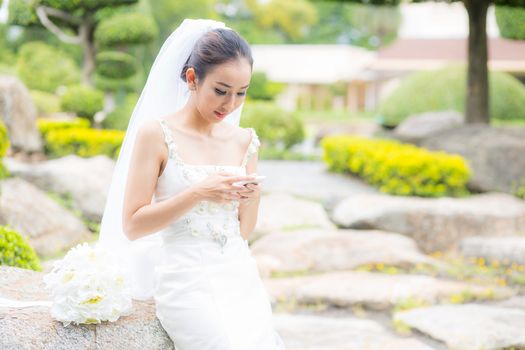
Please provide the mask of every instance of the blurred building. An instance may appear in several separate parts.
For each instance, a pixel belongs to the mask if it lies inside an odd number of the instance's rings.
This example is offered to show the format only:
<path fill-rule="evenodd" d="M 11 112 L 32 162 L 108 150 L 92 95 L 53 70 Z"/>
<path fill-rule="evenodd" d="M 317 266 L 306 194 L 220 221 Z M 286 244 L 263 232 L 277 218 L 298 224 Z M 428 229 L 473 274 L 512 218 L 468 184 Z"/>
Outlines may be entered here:
<path fill-rule="evenodd" d="M 403 18 L 397 41 L 377 51 L 371 51 L 358 47 L 347 45 L 252 45 L 254 60 L 254 70 L 265 72 L 270 80 L 288 84 L 287 88 L 278 98 L 277 102 L 283 107 L 290 110 L 297 108 L 317 110 L 330 109 L 340 109 L 356 112 L 371 110 L 396 87 L 404 76 L 417 71 L 437 69 L 451 63 L 467 63 L 468 18 L 462 3 L 449 4 L 428 2 L 419 4 L 400 5 Z M 506 72 L 513 75 L 525 83 L 525 41 L 508 40 L 499 37 L 499 32 L 495 20 L 494 8 L 490 7 L 487 22 L 489 69 Z"/>

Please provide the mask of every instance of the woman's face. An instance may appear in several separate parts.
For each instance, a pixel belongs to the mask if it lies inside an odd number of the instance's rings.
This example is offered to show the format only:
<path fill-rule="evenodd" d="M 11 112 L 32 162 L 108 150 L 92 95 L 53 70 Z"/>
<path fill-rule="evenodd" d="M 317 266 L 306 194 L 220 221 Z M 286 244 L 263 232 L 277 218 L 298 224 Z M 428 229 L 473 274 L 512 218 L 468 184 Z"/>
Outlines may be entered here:
<path fill-rule="evenodd" d="M 193 97 L 197 108 L 202 117 L 211 122 L 220 122 L 229 114 L 239 107 L 245 99 L 246 91 L 250 82 L 251 76 L 251 68 L 249 62 L 243 58 L 239 58 L 216 66 L 208 72 L 202 82 L 197 79 L 195 84 L 190 83 L 196 79 L 187 79 L 190 86 L 194 86 Z M 194 72 L 192 69 L 190 76 L 194 76 Z"/>

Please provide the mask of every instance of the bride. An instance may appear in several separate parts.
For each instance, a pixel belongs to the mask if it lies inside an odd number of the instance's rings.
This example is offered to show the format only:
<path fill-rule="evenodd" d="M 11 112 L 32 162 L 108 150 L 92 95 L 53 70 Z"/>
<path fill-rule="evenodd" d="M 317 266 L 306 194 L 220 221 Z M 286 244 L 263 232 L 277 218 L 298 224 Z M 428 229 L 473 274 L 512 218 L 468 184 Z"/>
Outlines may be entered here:
<path fill-rule="evenodd" d="M 110 247 L 128 268 L 133 284 L 133 298 L 143 300 L 153 297 L 156 308 L 156 315 L 178 350 L 257 350 L 286 349 L 272 325 L 272 308 L 248 244 L 249 235 L 256 223 L 260 196 L 260 184 L 237 185 L 238 181 L 253 180 L 257 165 L 259 141 L 255 129 L 239 127 L 240 115 L 251 76 L 253 61 L 249 44 L 234 31 L 215 21 L 186 19 L 167 39 L 156 58 L 143 91 L 131 117 L 116 165 L 102 221 L 99 244 Z"/>

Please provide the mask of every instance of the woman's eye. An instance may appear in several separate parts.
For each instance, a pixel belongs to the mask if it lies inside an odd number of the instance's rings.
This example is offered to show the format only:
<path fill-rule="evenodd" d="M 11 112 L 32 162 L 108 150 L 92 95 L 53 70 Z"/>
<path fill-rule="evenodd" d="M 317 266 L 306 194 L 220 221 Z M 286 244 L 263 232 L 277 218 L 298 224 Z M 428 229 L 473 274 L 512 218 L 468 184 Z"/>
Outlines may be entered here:
<path fill-rule="evenodd" d="M 225 95 L 226 93 L 226 91 L 218 90 L 220 89 L 215 89 L 215 92 L 219 95 Z"/>
<path fill-rule="evenodd" d="M 240 96 L 242 96 L 246 95 L 246 92 L 242 92 L 237 94 Z"/>

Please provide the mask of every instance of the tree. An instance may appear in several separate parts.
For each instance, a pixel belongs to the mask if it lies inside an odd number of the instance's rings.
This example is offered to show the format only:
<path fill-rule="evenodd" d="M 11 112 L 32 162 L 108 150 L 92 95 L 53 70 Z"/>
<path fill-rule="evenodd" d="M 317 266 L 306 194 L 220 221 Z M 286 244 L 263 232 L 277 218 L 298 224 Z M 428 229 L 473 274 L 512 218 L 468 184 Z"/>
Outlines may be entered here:
<path fill-rule="evenodd" d="M 447 2 L 462 1 L 468 14 L 469 22 L 468 53 L 467 90 L 465 108 L 465 121 L 470 124 L 478 123 L 489 124 L 488 74 L 487 59 L 488 55 L 487 50 L 487 43 L 486 24 L 487 12 L 490 5 L 502 5 L 512 7 L 525 7 L 525 0 L 446 0 Z M 378 5 L 386 5 L 397 6 L 401 0 L 333 0 L 331 1 L 350 2 L 354 2 Z M 434 1 L 439 0 L 410 0 L 413 2 Z"/>
<path fill-rule="evenodd" d="M 132 5 L 136 4 L 139 0 L 11 0 L 9 8 L 9 23 L 26 27 L 43 26 L 63 42 L 82 46 L 83 53 L 82 76 L 83 83 L 92 87 L 96 63 L 101 65 L 120 66 L 118 78 L 126 78 L 135 72 L 132 57 L 125 53 L 125 46 L 148 43 L 154 39 L 158 31 L 152 18 L 141 14 L 125 11 Z M 117 78 L 114 70 L 102 69 L 100 74 L 112 79 Z M 102 54 L 97 58 L 97 50 Z M 116 47 L 116 51 L 108 50 Z M 108 76 L 108 71 L 113 73 Z"/>
<path fill-rule="evenodd" d="M 89 87 L 96 85 L 106 91 L 104 108 L 95 119 L 97 123 L 104 119 L 115 107 L 115 100 L 113 92 L 129 84 L 128 80 L 138 72 L 138 64 L 136 58 L 126 50 L 135 45 L 146 44 L 154 40 L 158 34 L 158 29 L 153 17 L 143 14 L 145 5 L 137 0 L 11 0 L 9 7 L 9 20 L 10 24 L 28 27 L 42 26 L 55 35 L 61 42 L 79 45 L 83 50 L 82 79 L 83 84 Z M 140 4 L 142 8 L 136 9 Z"/>

